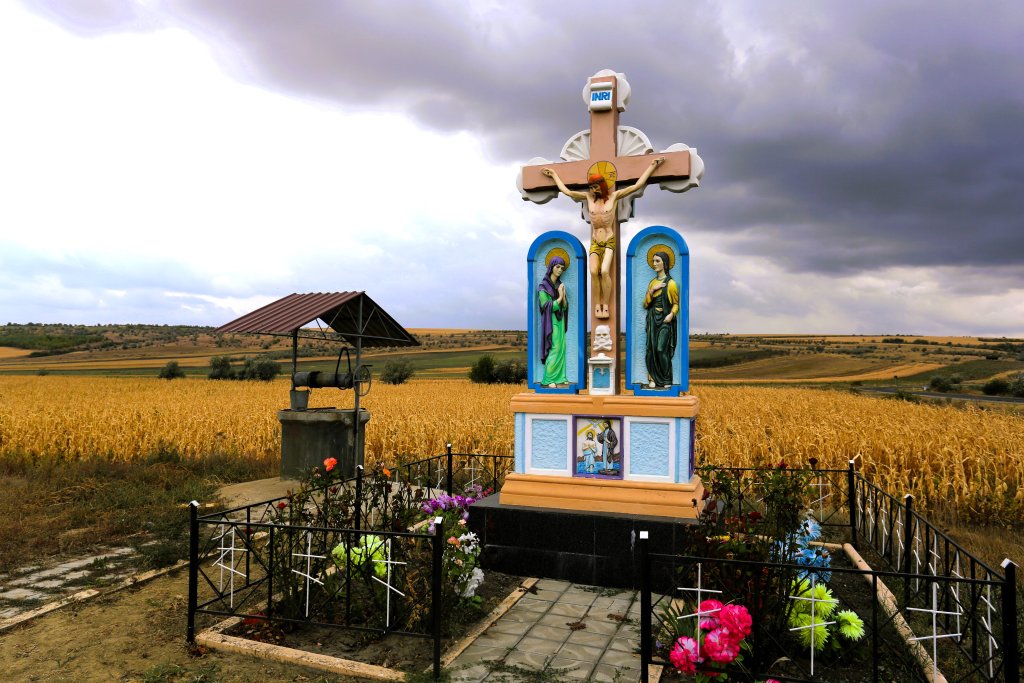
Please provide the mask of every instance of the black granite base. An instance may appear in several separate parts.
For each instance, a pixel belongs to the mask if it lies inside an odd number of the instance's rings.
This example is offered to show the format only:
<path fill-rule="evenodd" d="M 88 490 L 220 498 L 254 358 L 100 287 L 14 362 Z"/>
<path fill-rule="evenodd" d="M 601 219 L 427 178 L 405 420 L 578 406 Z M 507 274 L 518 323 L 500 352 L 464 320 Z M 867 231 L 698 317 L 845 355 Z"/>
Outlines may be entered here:
<path fill-rule="evenodd" d="M 505 505 L 499 503 L 499 495 L 495 494 L 479 501 L 469 507 L 468 527 L 482 539 L 483 547 L 481 562 L 483 568 L 521 576 L 557 579 L 598 586 L 636 589 L 640 587 L 639 557 L 633 550 L 640 531 L 648 531 L 652 550 L 659 553 L 686 554 L 684 528 L 694 524 L 695 520 Z"/>

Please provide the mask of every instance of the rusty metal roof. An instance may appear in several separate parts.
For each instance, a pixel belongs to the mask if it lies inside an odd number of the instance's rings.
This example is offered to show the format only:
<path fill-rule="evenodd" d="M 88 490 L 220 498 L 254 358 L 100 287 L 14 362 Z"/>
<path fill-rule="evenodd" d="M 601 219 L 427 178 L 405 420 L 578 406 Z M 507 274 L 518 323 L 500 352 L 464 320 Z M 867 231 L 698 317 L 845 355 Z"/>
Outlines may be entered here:
<path fill-rule="evenodd" d="M 362 339 L 361 347 L 402 346 L 418 346 L 419 342 L 363 292 L 349 292 L 292 294 L 245 315 L 216 329 L 215 333 L 250 333 L 291 336 L 310 323 L 319 320 L 332 330 L 342 336 L 345 342 L 354 345 L 357 339 Z"/>

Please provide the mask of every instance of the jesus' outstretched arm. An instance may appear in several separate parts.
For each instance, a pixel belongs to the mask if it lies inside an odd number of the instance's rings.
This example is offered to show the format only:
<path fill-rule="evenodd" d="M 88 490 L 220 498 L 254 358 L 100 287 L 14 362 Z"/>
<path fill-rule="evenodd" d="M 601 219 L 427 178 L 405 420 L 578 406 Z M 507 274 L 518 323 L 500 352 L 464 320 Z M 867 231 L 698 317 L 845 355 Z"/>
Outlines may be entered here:
<path fill-rule="evenodd" d="M 553 169 L 545 167 L 541 171 L 542 174 L 554 180 L 556 185 L 560 191 L 568 196 L 572 199 L 578 201 L 587 199 L 586 193 L 572 190 L 568 188 Z"/>
<path fill-rule="evenodd" d="M 650 165 L 638 179 L 636 183 L 629 187 L 618 190 L 615 194 L 615 199 L 617 200 L 627 196 L 645 187 L 650 177 L 656 168 L 666 161 L 666 157 L 662 156 L 653 160 Z"/>

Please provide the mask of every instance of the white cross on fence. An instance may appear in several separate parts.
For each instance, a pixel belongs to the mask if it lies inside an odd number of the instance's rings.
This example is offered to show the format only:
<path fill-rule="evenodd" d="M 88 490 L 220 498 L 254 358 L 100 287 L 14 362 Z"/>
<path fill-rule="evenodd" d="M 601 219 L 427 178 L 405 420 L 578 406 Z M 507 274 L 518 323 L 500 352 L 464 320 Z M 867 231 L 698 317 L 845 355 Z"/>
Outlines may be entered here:
<path fill-rule="evenodd" d="M 830 483 L 824 479 L 824 475 L 820 474 L 817 477 L 817 482 L 809 485 L 818 489 L 819 497 L 810 503 L 809 507 L 813 509 L 814 504 L 818 504 L 819 508 L 818 513 L 818 522 L 824 521 L 823 504 L 824 500 L 832 496 L 831 490 L 827 493 L 822 493 L 825 488 L 830 486 Z"/>
<path fill-rule="evenodd" d="M 986 605 L 986 614 L 981 616 L 980 620 L 985 629 L 985 635 L 987 636 L 989 657 L 988 662 L 990 679 L 994 677 L 994 651 L 999 647 L 994 637 L 992 629 L 994 606 L 991 599 L 991 583 L 986 586 L 986 593 L 981 597 L 981 601 Z M 986 579 L 991 580 L 991 575 L 987 574 Z"/>
<path fill-rule="evenodd" d="M 865 525 L 866 542 L 871 543 L 873 540 L 875 522 L 874 513 L 874 503 L 876 502 L 873 495 L 872 499 L 864 510 L 864 515 L 867 520 Z"/>
<path fill-rule="evenodd" d="M 914 523 L 914 540 L 912 553 L 914 557 L 914 574 L 920 574 L 921 563 L 920 548 L 921 544 L 920 531 L 920 523 L 915 520 Z M 920 579 L 915 577 L 915 591 L 919 590 L 920 584 Z"/>
<path fill-rule="evenodd" d="M 391 585 L 392 575 L 392 567 L 396 565 L 406 565 L 406 562 L 400 562 L 391 560 L 392 546 L 392 539 L 388 538 L 383 542 L 385 553 L 385 560 L 372 560 L 376 564 L 382 564 L 386 566 L 386 581 L 381 581 L 374 572 L 371 578 L 386 587 L 386 616 L 385 627 L 390 626 L 391 593 L 393 592 L 405 598 L 404 593 Z M 368 555 L 372 557 L 376 549 L 372 552 L 368 551 Z"/>
<path fill-rule="evenodd" d="M 478 478 L 477 472 L 482 470 L 476 467 L 476 458 L 470 456 L 469 461 L 468 468 L 470 475 L 469 485 L 475 484 Z"/>
<path fill-rule="evenodd" d="M 234 575 L 245 576 L 244 572 L 237 570 L 236 552 L 243 553 L 250 552 L 244 548 L 240 548 L 235 545 L 235 526 L 221 524 L 219 529 L 220 533 L 213 538 L 220 541 L 219 549 L 220 553 L 213 566 L 220 569 L 218 584 L 218 590 L 222 595 L 224 591 L 224 572 L 228 571 L 229 599 L 229 606 L 233 608 L 234 586 Z M 224 543 L 226 538 L 230 538 L 230 547 Z M 225 566 L 224 561 L 227 556 L 229 564 Z M 228 531 L 224 530 L 227 525 Z"/>
<path fill-rule="evenodd" d="M 823 603 L 836 605 L 839 601 L 834 598 L 817 599 L 815 595 L 816 578 L 815 574 L 810 574 L 810 587 L 809 591 L 810 597 L 790 595 L 788 597 L 795 600 L 809 601 L 811 605 L 811 622 L 808 626 L 796 627 L 789 629 L 791 631 L 799 631 L 807 629 L 811 629 L 810 645 L 810 675 L 814 676 L 814 664 L 816 627 L 821 626 L 827 626 L 837 623 L 834 621 L 816 622 L 816 605 Z"/>
<path fill-rule="evenodd" d="M 961 633 L 943 634 L 938 634 L 938 615 L 952 615 L 957 613 L 939 610 L 938 607 L 938 582 L 932 582 L 932 609 L 907 607 L 907 611 L 913 611 L 924 612 L 932 615 L 932 635 L 928 636 L 914 637 L 910 639 L 915 641 L 926 640 L 931 640 L 933 644 L 932 661 L 933 659 L 933 681 L 937 681 L 939 675 L 937 653 L 937 646 L 939 638 L 960 637 Z"/>
<path fill-rule="evenodd" d="M 687 619 L 696 617 L 695 632 L 695 640 L 697 644 L 697 657 L 700 658 L 700 640 L 699 635 L 700 623 L 703 618 L 714 614 L 721 610 L 718 608 L 707 611 L 701 611 L 700 607 L 703 601 L 703 594 L 722 594 L 721 590 L 704 589 L 702 585 L 702 567 L 701 563 L 697 563 L 697 588 L 685 587 L 678 587 L 677 589 L 684 592 L 695 592 L 696 596 L 697 612 L 680 617 L 680 619 Z"/>
<path fill-rule="evenodd" d="M 307 531 L 307 548 L 306 553 L 292 553 L 292 557 L 306 558 L 306 571 L 305 573 L 292 568 L 291 571 L 306 579 L 305 591 L 306 595 L 304 616 L 309 618 L 310 584 L 310 580 L 322 586 L 323 582 L 318 579 L 311 574 L 313 559 L 325 559 L 325 556 L 313 555 L 311 547 L 312 539 L 312 532 Z"/>
<path fill-rule="evenodd" d="M 902 515 L 897 515 L 896 518 L 895 530 L 897 543 L 896 544 L 896 566 L 902 568 L 902 562 L 904 550 L 905 538 L 905 529 Z"/>
<path fill-rule="evenodd" d="M 884 505 L 879 508 L 880 532 L 882 536 L 881 545 L 881 555 L 885 556 L 887 547 L 890 540 L 890 533 L 888 529 L 888 508 Z"/>

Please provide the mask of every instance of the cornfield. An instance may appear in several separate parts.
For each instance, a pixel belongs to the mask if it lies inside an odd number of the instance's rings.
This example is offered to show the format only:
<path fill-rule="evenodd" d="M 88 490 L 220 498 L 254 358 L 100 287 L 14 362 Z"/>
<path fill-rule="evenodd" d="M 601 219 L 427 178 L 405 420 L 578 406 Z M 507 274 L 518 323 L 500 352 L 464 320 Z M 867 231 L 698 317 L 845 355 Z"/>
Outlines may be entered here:
<path fill-rule="evenodd" d="M 954 501 L 957 513 L 965 518 L 1012 523 L 1024 518 L 1024 416 L 999 411 L 914 404 L 815 389 L 714 386 L 703 385 L 693 391 L 701 398 L 697 445 L 699 462 L 738 466 L 773 464 L 783 460 L 795 466 L 817 457 L 819 467 L 843 468 L 856 456 L 871 479 L 895 495 L 914 493 L 919 507 L 936 510 Z M 287 407 L 288 381 L 265 383 L 94 377 L 0 376 L 0 459 L 60 459 L 101 458 L 127 462 L 160 450 L 173 450 L 187 458 L 216 454 L 273 460 L 281 449 L 277 410 Z M 373 413 L 367 426 L 365 450 L 368 463 L 436 454 L 450 441 L 456 451 L 511 455 L 514 437 L 508 399 L 523 387 L 476 385 L 460 380 L 425 380 L 397 386 L 377 385 L 361 404 Z M 320 389 L 312 394 L 310 407 L 351 407 L 351 393 Z"/>

